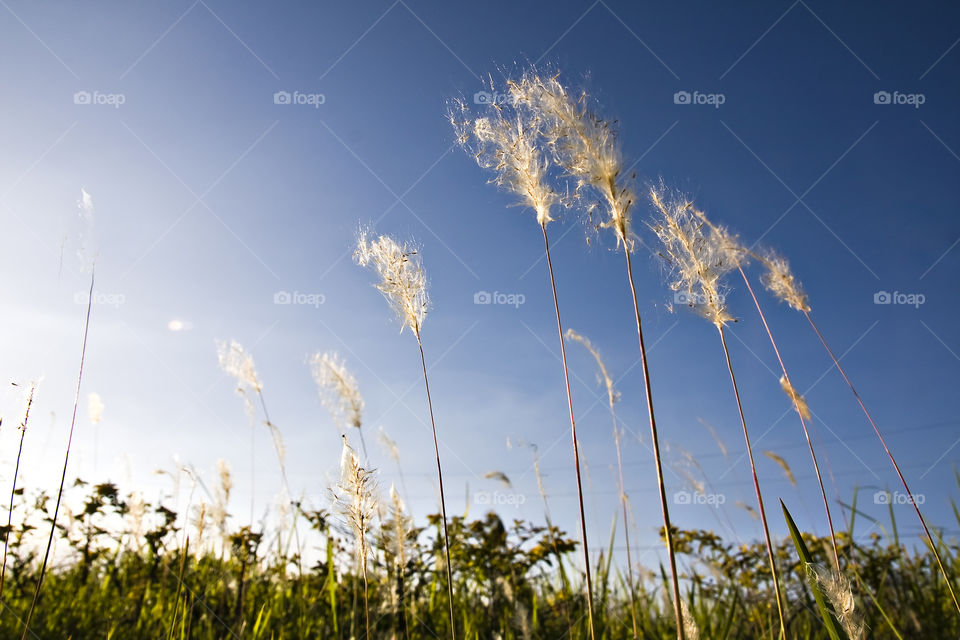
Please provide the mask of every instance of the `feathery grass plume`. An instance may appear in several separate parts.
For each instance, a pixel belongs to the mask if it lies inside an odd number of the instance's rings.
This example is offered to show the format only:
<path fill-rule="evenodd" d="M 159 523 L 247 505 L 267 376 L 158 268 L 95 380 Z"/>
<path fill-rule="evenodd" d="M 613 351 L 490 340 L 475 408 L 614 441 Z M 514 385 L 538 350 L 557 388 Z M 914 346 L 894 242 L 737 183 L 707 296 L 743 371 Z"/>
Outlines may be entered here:
<path fill-rule="evenodd" d="M 603 219 L 597 227 L 613 229 L 618 247 L 623 246 L 627 279 L 630 287 L 637 331 L 653 450 L 665 533 L 664 539 L 669 561 L 673 591 L 673 607 L 678 639 L 683 640 L 685 635 L 681 612 L 679 579 L 663 471 L 642 322 L 632 267 L 633 234 L 631 228 L 632 208 L 636 199 L 633 187 L 634 175 L 624 168 L 615 126 L 588 109 L 588 97 L 584 92 L 574 98 L 558 79 L 560 74 L 545 79 L 532 69 L 511 85 L 512 96 L 545 122 L 545 139 L 556 163 L 567 177 L 577 184 L 570 200 L 599 201 Z M 586 207 L 588 222 L 598 205 L 591 204 Z"/>
<path fill-rule="evenodd" d="M 712 425 L 701 418 L 698 418 L 698 421 L 705 426 L 713 438 L 725 459 L 728 457 L 728 450 L 725 443 L 722 440 Z"/>
<path fill-rule="evenodd" d="M 494 470 L 494 471 L 487 472 L 484 476 L 485 479 L 491 479 L 499 481 L 505 488 L 511 488 L 512 484 L 508 476 L 502 472 Z"/>
<path fill-rule="evenodd" d="M 312 356 L 310 361 L 313 377 L 318 387 L 322 403 L 328 410 L 343 434 L 347 427 L 356 428 L 359 432 L 364 458 L 369 460 L 362 429 L 362 419 L 365 404 L 356 379 L 347 368 L 345 362 L 337 353 L 317 353 Z"/>
<path fill-rule="evenodd" d="M 91 424 L 98 424 L 101 420 L 104 407 L 102 400 L 99 394 L 95 392 L 88 394 L 88 416 Z"/>
<path fill-rule="evenodd" d="M 237 391 L 243 399 L 246 412 L 250 420 L 250 481 L 251 485 L 250 494 L 250 522 L 252 527 L 254 521 L 255 481 L 255 457 L 256 453 L 255 432 L 256 419 L 253 405 L 248 395 L 248 391 L 259 392 L 262 387 L 252 357 L 247 354 L 240 343 L 233 340 L 227 341 L 216 341 L 219 366 L 227 374 L 233 377 L 237 383 Z"/>
<path fill-rule="evenodd" d="M 372 239 L 370 230 L 361 228 L 354 256 L 359 265 L 373 268 L 381 279 L 375 286 L 383 294 L 401 322 L 401 329 L 409 327 L 419 339 L 421 328 L 430 305 L 425 272 L 422 267 L 417 247 L 399 242 L 384 234 Z"/>
<path fill-rule="evenodd" d="M 798 414 L 818 482 L 829 528 L 836 571 L 840 571 L 839 553 L 832 516 L 817 458 L 806 423 L 811 414 L 806 402 L 802 395 L 795 389 L 790 380 L 778 346 L 766 318 L 744 269 L 744 264 L 750 256 L 758 257 L 761 261 L 775 264 L 779 275 L 766 278 L 767 282 L 800 309 L 806 302 L 806 297 L 795 280 L 789 273 L 786 261 L 768 251 L 765 257 L 743 247 L 735 236 L 731 235 L 726 229 L 712 223 L 702 211 L 695 210 L 701 221 L 708 226 L 717 243 L 726 247 L 734 262 L 754 303 L 782 371 L 780 381 L 781 387 L 791 400 Z"/>
<path fill-rule="evenodd" d="M 461 100 L 450 110 L 449 117 L 461 145 L 466 151 L 473 152 L 480 167 L 495 173 L 494 183 L 520 198 L 519 204 L 533 210 L 544 240 L 544 248 L 553 298 L 570 423 L 580 521 L 588 618 L 591 639 L 595 637 L 593 606 L 593 585 L 583 497 L 579 445 L 569 380 L 563 329 L 546 225 L 553 220 L 552 209 L 560 200 L 549 180 L 551 170 L 549 158 L 542 150 L 544 144 L 543 113 L 525 96 L 522 84 L 510 82 L 508 88 L 513 105 L 509 109 L 497 104 L 489 105 L 486 115 L 475 119 Z M 491 89 L 495 88 L 491 77 Z"/>
<path fill-rule="evenodd" d="M 742 501 L 737 500 L 735 503 L 736 506 L 745 510 L 754 520 L 759 520 L 759 516 L 756 510 L 750 505 Z"/>
<path fill-rule="evenodd" d="M 660 239 L 662 246 L 661 256 L 673 272 L 673 279 L 670 285 L 671 290 L 680 293 L 675 299 L 682 301 L 720 328 L 733 320 L 725 304 L 727 289 L 722 280 L 727 273 L 738 266 L 742 258 L 737 251 L 731 251 L 728 237 L 718 233 L 703 221 L 703 214 L 696 209 L 693 202 L 679 194 L 670 191 L 662 184 L 650 189 L 650 198 L 658 214 L 649 226 Z"/>
<path fill-rule="evenodd" d="M 374 472 L 361 466 L 359 458 L 348 443 L 346 436 L 342 436 L 343 440 L 343 447 L 341 456 L 339 481 L 333 489 L 336 507 L 347 520 L 354 533 L 357 549 L 357 560 L 363 577 L 366 626 L 366 638 L 370 638 L 370 623 L 368 589 L 368 572 L 367 567 L 369 551 L 366 540 L 370 529 L 370 523 L 376 510 L 378 502 Z"/>
<path fill-rule="evenodd" d="M 219 480 L 219 484 L 215 491 L 214 500 L 214 504 L 211 511 L 211 517 L 213 525 L 220 533 L 221 542 L 225 544 L 227 537 L 227 526 L 226 522 L 229 515 L 228 510 L 230 497 L 233 486 L 233 482 L 231 470 L 229 464 L 222 459 L 218 459 L 216 463 L 217 473 Z"/>
<path fill-rule="evenodd" d="M 791 468 L 785 459 L 779 455 L 771 451 L 768 450 L 763 452 L 766 456 L 778 464 L 781 468 L 791 485 L 795 487 L 797 486 L 796 480 Z"/>
<path fill-rule="evenodd" d="M 254 495 L 256 485 L 254 481 L 255 457 L 255 410 L 249 396 L 249 392 L 255 392 L 263 414 L 263 424 L 269 431 L 279 467 L 282 487 L 288 496 L 292 495 L 289 486 L 286 470 L 286 449 L 280 429 L 271 421 L 263 393 L 263 385 L 257 373 L 253 358 L 244 349 L 242 345 L 233 339 L 229 342 L 217 341 L 219 363 L 222 370 L 237 380 L 237 392 L 243 397 L 246 410 L 251 421 L 251 526 L 253 521 Z M 296 540 L 298 574 L 302 579 L 302 551 L 297 523 L 298 507 L 293 518 L 292 537 Z"/>
<path fill-rule="evenodd" d="M 394 638 L 407 638 L 407 624 L 404 600 L 408 546 L 413 525 L 412 519 L 405 512 L 405 507 L 394 485 L 391 484 L 389 494 L 391 503 L 390 508 L 390 520 L 382 524 L 383 550 L 385 558 L 393 568 L 395 576 L 394 585 L 390 590 L 395 624 L 395 633 Z"/>
<path fill-rule="evenodd" d="M 372 239 L 370 230 L 361 228 L 354 256 L 359 265 L 372 268 L 380 277 L 375 286 L 384 296 L 402 323 L 401 331 L 406 327 L 410 328 L 417 342 L 420 358 L 434 445 L 440 496 L 443 537 L 448 591 L 451 639 L 456 637 L 456 622 L 454 608 L 453 581 L 441 459 L 424 352 L 421 337 L 421 329 L 429 307 L 426 276 L 419 252 L 405 243 L 401 245 L 388 236 L 380 235 Z"/>
<path fill-rule="evenodd" d="M 695 620 L 689 610 L 686 600 L 681 601 L 683 621 L 686 637 L 689 640 L 699 640 L 700 635 L 698 627 Z"/>
<path fill-rule="evenodd" d="M 617 457 L 618 479 L 618 485 L 623 515 L 623 523 L 626 548 L 631 617 L 634 637 L 638 637 L 638 627 L 636 613 L 636 600 L 632 556 L 629 533 L 629 500 L 625 491 L 620 441 L 620 430 L 615 409 L 615 404 L 619 399 L 619 394 L 598 351 L 589 340 L 572 329 L 568 328 L 565 335 L 566 339 L 578 342 L 585 347 L 597 363 L 600 376 L 607 392 L 608 402 L 613 424 L 614 440 Z"/>
<path fill-rule="evenodd" d="M 794 387 L 785 374 L 780 377 L 780 383 L 781 387 L 794 404 L 796 410 L 805 420 L 809 420 L 811 416 L 810 410 L 805 399 Z"/>
<path fill-rule="evenodd" d="M 542 151 L 543 121 L 537 114 L 518 101 L 519 95 L 511 84 L 514 104 L 512 108 L 496 104 L 491 104 L 487 115 L 474 119 L 464 101 L 455 101 L 449 110 L 448 117 L 458 137 L 459 144 L 467 151 L 473 153 L 479 166 L 494 173 L 493 183 L 508 192 L 519 197 L 518 205 L 533 209 L 538 224 L 545 227 L 552 219 L 551 210 L 561 200 L 547 179 L 551 164 Z M 490 78 L 491 89 L 496 90 Z"/>
<path fill-rule="evenodd" d="M 252 356 L 246 353 L 242 345 L 234 340 L 228 341 L 217 341 L 218 362 L 222 370 L 235 378 L 240 389 L 250 389 L 258 392 L 263 388 L 258 376 Z"/>
<path fill-rule="evenodd" d="M 662 183 L 650 190 L 650 197 L 656 211 L 656 217 L 649 225 L 661 241 L 662 249 L 661 256 L 673 270 L 672 290 L 686 293 L 688 304 L 716 326 L 718 331 L 742 427 L 767 550 L 768 560 L 775 589 L 781 637 L 787 637 L 780 581 L 749 434 L 723 327 L 733 319 L 726 307 L 726 288 L 722 279 L 731 269 L 740 268 L 744 258 L 735 239 L 723 229 L 708 222 L 704 213 L 696 209 L 692 200 L 677 193 L 670 193 Z"/>
<path fill-rule="evenodd" d="M 380 443 L 386 450 L 389 455 L 394 461 L 397 467 L 398 475 L 405 500 L 410 498 L 407 490 L 402 466 L 400 462 L 400 457 L 399 448 L 396 442 L 389 437 L 382 426 L 378 430 L 378 439 Z"/>
<path fill-rule="evenodd" d="M 39 380 L 29 382 L 29 387 L 24 387 L 26 393 L 23 417 L 18 426 L 20 433 L 20 439 L 13 477 L 8 512 L 8 519 L 4 536 L 4 551 L 2 565 L 0 569 L 0 597 L 2 597 L 5 580 L 9 541 L 9 535 L 12 528 L 12 516 L 15 496 L 17 492 L 17 480 L 24 441 L 30 414 Z M 16 382 L 12 385 L 20 387 Z"/>
<path fill-rule="evenodd" d="M 862 614 L 856 607 L 856 603 L 849 580 L 843 575 L 815 563 L 805 563 L 804 567 L 809 581 L 816 583 L 831 605 L 837 618 L 847 637 L 851 640 L 862 640 L 865 636 L 865 627 Z"/>
<path fill-rule="evenodd" d="M 907 495 L 913 496 L 907 482 L 886 441 L 859 394 L 811 316 L 811 308 L 808 298 L 790 269 L 787 260 L 768 248 L 759 258 L 767 270 L 764 281 L 769 291 L 794 309 L 801 312 L 805 317 L 857 402 L 886 453 Z M 951 577 L 947 572 L 938 548 L 939 538 L 935 541 L 923 516 L 916 500 L 910 500 L 938 566 L 939 571 L 947 586 L 956 609 L 960 614 L 960 604 Z M 837 568 L 839 573 L 839 562 Z"/>
<path fill-rule="evenodd" d="M 811 310 L 808 297 L 797 280 L 794 276 L 786 259 L 771 249 L 767 249 L 759 257 L 762 262 L 767 269 L 762 278 L 763 284 L 772 294 L 795 310 L 806 313 Z"/>

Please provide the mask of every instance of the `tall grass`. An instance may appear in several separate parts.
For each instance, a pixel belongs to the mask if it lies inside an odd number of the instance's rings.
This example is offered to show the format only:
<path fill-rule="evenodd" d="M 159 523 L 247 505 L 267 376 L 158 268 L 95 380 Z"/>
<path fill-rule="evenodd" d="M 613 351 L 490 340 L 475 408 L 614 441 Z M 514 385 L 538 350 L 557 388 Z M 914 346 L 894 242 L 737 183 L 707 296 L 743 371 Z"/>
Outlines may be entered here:
<path fill-rule="evenodd" d="M 764 282 L 767 287 L 776 297 L 804 315 L 836 368 L 852 393 L 882 446 L 910 500 L 932 552 L 937 562 L 938 569 L 947 586 L 955 608 L 960 614 L 960 606 L 951 576 L 947 572 L 939 550 L 939 542 L 935 541 L 901 470 L 877 425 L 838 359 L 831 349 L 811 316 L 811 307 L 807 296 L 800 284 L 793 274 L 786 259 L 769 250 L 762 260 L 767 270 Z"/>
<path fill-rule="evenodd" d="M 457 102 L 450 110 L 450 119 L 460 143 L 474 154 L 480 166 L 494 173 L 497 185 L 519 198 L 519 204 L 533 211 L 542 234 L 559 340 L 564 384 L 570 423 L 583 555 L 588 621 L 591 639 L 595 637 L 593 590 L 580 461 L 580 448 L 570 386 L 565 343 L 547 226 L 553 220 L 552 209 L 561 200 L 557 192 L 550 183 L 551 163 L 542 147 L 549 123 L 544 114 L 525 95 L 526 90 L 522 85 L 510 83 L 509 91 L 516 108 L 509 112 L 497 104 L 493 104 L 486 115 L 474 118 L 463 102 Z"/>
<path fill-rule="evenodd" d="M 774 586 L 781 638 L 787 637 L 780 580 L 749 433 L 725 335 L 724 328 L 733 318 L 727 308 L 723 277 L 731 270 L 738 267 L 743 258 L 718 227 L 707 227 L 689 199 L 669 192 L 663 185 L 651 189 L 650 198 L 656 212 L 654 220 L 650 225 L 661 242 L 661 255 L 673 271 L 674 277 L 671 288 L 681 294 L 676 302 L 685 302 L 713 324 L 718 331 L 741 423 L 767 549 L 768 561 Z"/>
<path fill-rule="evenodd" d="M 454 588 L 442 469 L 435 419 L 421 335 L 421 329 L 429 307 L 426 275 L 423 269 L 418 250 L 405 244 L 401 245 L 388 236 L 381 235 L 374 239 L 368 237 L 368 231 L 361 231 L 354 256 L 360 265 L 372 267 L 381 280 L 375 285 L 388 301 L 402 324 L 402 328 L 409 328 L 414 335 L 418 346 L 434 445 L 440 498 L 445 563 L 449 603 L 450 629 L 451 638 L 456 638 L 456 628 Z"/>
<path fill-rule="evenodd" d="M 636 613 L 636 600 L 632 553 L 629 532 L 629 502 L 624 484 L 622 456 L 620 438 L 620 429 L 616 414 L 615 403 L 619 398 L 619 394 L 598 351 L 589 340 L 572 329 L 568 328 L 565 335 L 567 339 L 575 341 L 584 346 L 597 363 L 601 378 L 607 393 L 608 404 L 613 424 L 613 431 L 616 454 L 619 499 L 621 503 L 624 535 L 626 550 L 628 590 L 630 601 L 630 611 L 634 637 L 638 637 L 638 631 Z"/>

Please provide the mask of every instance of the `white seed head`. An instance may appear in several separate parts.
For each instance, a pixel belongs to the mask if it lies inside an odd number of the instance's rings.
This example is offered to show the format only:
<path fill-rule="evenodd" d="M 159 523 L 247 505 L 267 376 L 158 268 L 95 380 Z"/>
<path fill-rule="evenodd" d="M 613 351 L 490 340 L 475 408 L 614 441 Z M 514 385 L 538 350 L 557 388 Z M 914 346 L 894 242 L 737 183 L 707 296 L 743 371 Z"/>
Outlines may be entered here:
<path fill-rule="evenodd" d="M 608 393 L 608 401 L 611 407 L 620 399 L 620 393 L 615 389 L 613 381 L 598 351 L 588 339 L 581 335 L 571 328 L 568 328 L 564 335 L 567 340 L 572 340 L 580 343 L 588 350 L 598 364 L 600 377 Z"/>
<path fill-rule="evenodd" d="M 812 563 L 806 563 L 807 579 L 817 584 L 830 603 L 839 622 L 850 640 L 860 640 L 865 637 L 865 627 L 860 611 L 856 609 L 856 603 L 849 580 L 845 576 L 825 567 Z"/>
<path fill-rule="evenodd" d="M 811 309 L 807 295 L 791 271 L 788 260 L 771 249 L 767 249 L 760 258 L 767 270 L 762 277 L 762 281 L 765 286 L 772 294 L 795 310 L 808 313 Z"/>
<path fill-rule="evenodd" d="M 810 419 L 811 415 L 809 408 L 804 397 L 794 388 L 792 384 L 786 376 L 781 376 L 780 381 L 781 387 L 791 400 L 801 417 L 805 419 Z"/>
<path fill-rule="evenodd" d="M 262 390 L 262 385 L 258 377 L 252 357 L 245 352 L 243 346 L 237 342 L 232 340 L 228 342 L 224 341 L 217 342 L 219 365 L 224 372 L 234 377 L 240 389 L 249 388 L 258 392 Z"/>
<path fill-rule="evenodd" d="M 98 424 L 101 420 L 104 407 L 102 400 L 99 394 L 95 392 L 88 394 L 88 416 L 91 424 Z"/>
<path fill-rule="evenodd" d="M 341 429 L 348 427 L 361 428 L 364 406 L 364 401 L 360 393 L 357 381 L 347 368 L 343 359 L 335 353 L 324 353 L 318 352 L 311 357 L 312 375 L 318 387 L 322 402 Z"/>
<path fill-rule="evenodd" d="M 375 286 L 380 290 L 400 319 L 403 328 L 408 327 L 418 336 L 429 307 L 429 300 L 426 275 L 422 267 L 419 252 L 415 247 L 398 243 L 389 236 L 381 235 L 372 240 L 369 230 L 361 230 L 354 256 L 359 265 L 372 267 L 381 279 Z"/>
<path fill-rule="evenodd" d="M 771 451 L 764 451 L 764 454 L 769 458 L 778 464 L 781 468 L 791 485 L 795 487 L 797 486 L 796 480 L 791 468 L 785 459 L 779 455 Z"/>
<path fill-rule="evenodd" d="M 543 135 L 555 161 L 576 184 L 573 199 L 599 200 L 606 215 L 601 226 L 613 229 L 619 246 L 622 241 L 628 249 L 632 247 L 631 210 L 636 198 L 631 184 L 633 177 L 626 174 L 614 124 L 599 117 L 588 108 L 588 98 L 585 93 L 571 94 L 558 79 L 559 74 L 548 78 L 530 70 L 517 81 L 510 84 L 511 94 L 515 102 L 526 105 L 542 121 Z M 593 210 L 594 204 L 587 207 L 588 214 Z"/>
<path fill-rule="evenodd" d="M 722 326 L 733 320 L 727 309 L 725 301 L 727 289 L 721 280 L 730 270 L 739 267 L 741 252 L 733 250 L 730 235 L 705 222 L 706 216 L 695 208 L 692 201 L 668 190 L 661 185 L 651 189 L 650 196 L 657 215 L 649 225 L 661 241 L 661 255 L 673 272 L 673 280 L 670 284 L 672 290 L 686 294 L 689 305 L 717 326 Z"/>

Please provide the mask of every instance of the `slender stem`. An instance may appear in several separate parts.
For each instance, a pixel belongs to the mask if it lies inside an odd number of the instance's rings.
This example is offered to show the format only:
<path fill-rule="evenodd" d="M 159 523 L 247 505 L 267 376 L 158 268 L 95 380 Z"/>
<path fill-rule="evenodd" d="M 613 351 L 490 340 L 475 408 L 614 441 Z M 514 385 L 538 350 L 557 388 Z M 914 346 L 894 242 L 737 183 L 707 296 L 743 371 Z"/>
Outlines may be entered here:
<path fill-rule="evenodd" d="M 94 273 L 91 271 L 91 277 L 86 315 L 81 350 L 81 355 L 71 422 L 63 466 L 61 479 L 58 491 L 48 539 L 34 595 L 26 619 L 22 636 L 22 640 L 27 640 L 30 625 L 39 597 L 52 546 L 53 539 L 56 529 L 56 522 L 62 498 L 77 413 L 79 401 L 92 306 L 94 283 Z"/>
<path fill-rule="evenodd" d="M 618 424 L 612 401 L 610 406 L 613 424 L 619 479 L 619 490 L 622 509 L 627 561 L 627 575 L 629 583 L 629 594 L 633 635 L 635 639 L 639 638 L 637 625 L 635 588 L 632 569 L 632 559 L 629 532 L 628 509 L 628 500 L 625 490 L 623 476 L 620 441 Z"/>
<path fill-rule="evenodd" d="M 752 473 L 753 481 L 764 531 L 768 557 L 775 589 L 780 627 L 781 638 L 786 638 L 785 626 L 783 613 L 781 592 L 767 520 L 753 455 L 748 431 L 743 411 L 738 388 L 733 370 L 722 324 L 717 325 L 726 361 L 738 408 Z"/>
<path fill-rule="evenodd" d="M 671 572 L 674 607 L 677 629 L 678 640 L 684 640 L 685 634 L 680 597 L 680 593 L 675 551 L 673 541 L 673 536 L 663 475 L 662 461 L 659 445 L 659 440 L 653 405 L 652 390 L 636 290 L 632 269 L 631 253 L 629 245 L 625 245 L 625 249 L 627 272 L 634 307 L 649 419 L 651 430 L 651 441 L 654 453 L 655 464 L 665 533 L 665 540 Z"/>
<path fill-rule="evenodd" d="M 831 513 L 818 462 L 802 410 L 797 399 L 791 394 L 794 407 L 799 417 L 812 459 L 820 489 L 829 527 L 836 570 L 838 575 L 840 574 L 840 565 L 838 547 Z M 761 307 L 749 281 L 742 267 L 737 267 L 754 302 L 779 363 L 788 388 L 793 389 L 778 347 Z"/>
<path fill-rule="evenodd" d="M 25 435 L 31 410 L 36 387 L 36 383 L 32 382 L 28 398 L 23 421 L 20 427 L 21 435 L 12 483 L 7 526 L 4 539 L 4 552 L 2 566 L 2 570 L 0 570 L 0 598 L 2 596 L 5 580 L 5 571 L 7 563 L 9 539 L 9 535 L 12 528 L 12 514 L 14 502 L 14 498 L 16 494 L 16 486 Z"/>
<path fill-rule="evenodd" d="M 426 393 L 429 411 L 436 458 L 441 507 L 441 514 L 443 527 L 444 547 L 449 602 L 450 628 L 451 638 L 455 639 L 456 635 L 452 571 L 450 557 L 449 540 L 442 473 L 437 435 L 425 359 L 419 332 L 415 328 L 414 332 L 419 348 Z"/>
<path fill-rule="evenodd" d="M 952 583 L 946 571 L 935 541 L 920 511 L 913 494 L 910 490 L 901 470 L 879 429 L 858 393 L 823 336 L 814 322 L 808 311 L 802 311 L 853 394 L 866 417 L 873 428 L 880 442 L 892 464 L 912 504 L 926 536 L 939 567 L 942 576 L 947 585 L 956 608 L 960 613 L 960 605 Z"/>
<path fill-rule="evenodd" d="M 566 357 L 562 325 L 546 227 L 545 223 L 541 225 L 545 247 L 545 252 L 550 278 L 555 308 L 564 378 L 571 428 L 573 450 L 576 475 L 580 522 L 581 537 L 583 544 L 583 552 L 587 598 L 588 620 L 591 640 L 595 638 L 592 595 L 592 582 L 589 559 L 589 552 L 584 510 L 579 451 Z"/>
<path fill-rule="evenodd" d="M 4 538 L 4 552 L 2 564 L 2 569 L 0 569 L 0 597 L 2 597 L 5 579 L 5 571 L 7 563 L 9 536 L 12 526 L 12 513 L 16 491 L 16 484 L 19 468 L 30 407 L 32 405 L 34 388 L 31 388 L 30 394 L 26 411 L 24 421 L 21 427 L 21 435 L 13 478 L 8 515 L 7 527 Z"/>

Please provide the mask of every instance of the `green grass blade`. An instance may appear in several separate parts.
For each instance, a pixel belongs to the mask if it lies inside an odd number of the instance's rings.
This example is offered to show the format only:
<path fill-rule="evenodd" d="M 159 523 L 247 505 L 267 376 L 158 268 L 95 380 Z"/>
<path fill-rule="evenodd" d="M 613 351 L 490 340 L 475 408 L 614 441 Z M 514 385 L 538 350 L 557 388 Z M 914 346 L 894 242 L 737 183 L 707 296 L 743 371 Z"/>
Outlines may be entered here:
<path fill-rule="evenodd" d="M 838 628 L 822 591 L 815 580 L 810 580 L 809 584 L 821 614 L 824 623 L 831 640 L 846 640 L 846 635 Z M 781 499 L 780 502 L 790 534 L 804 568 L 814 562 L 792 517 Z"/>

